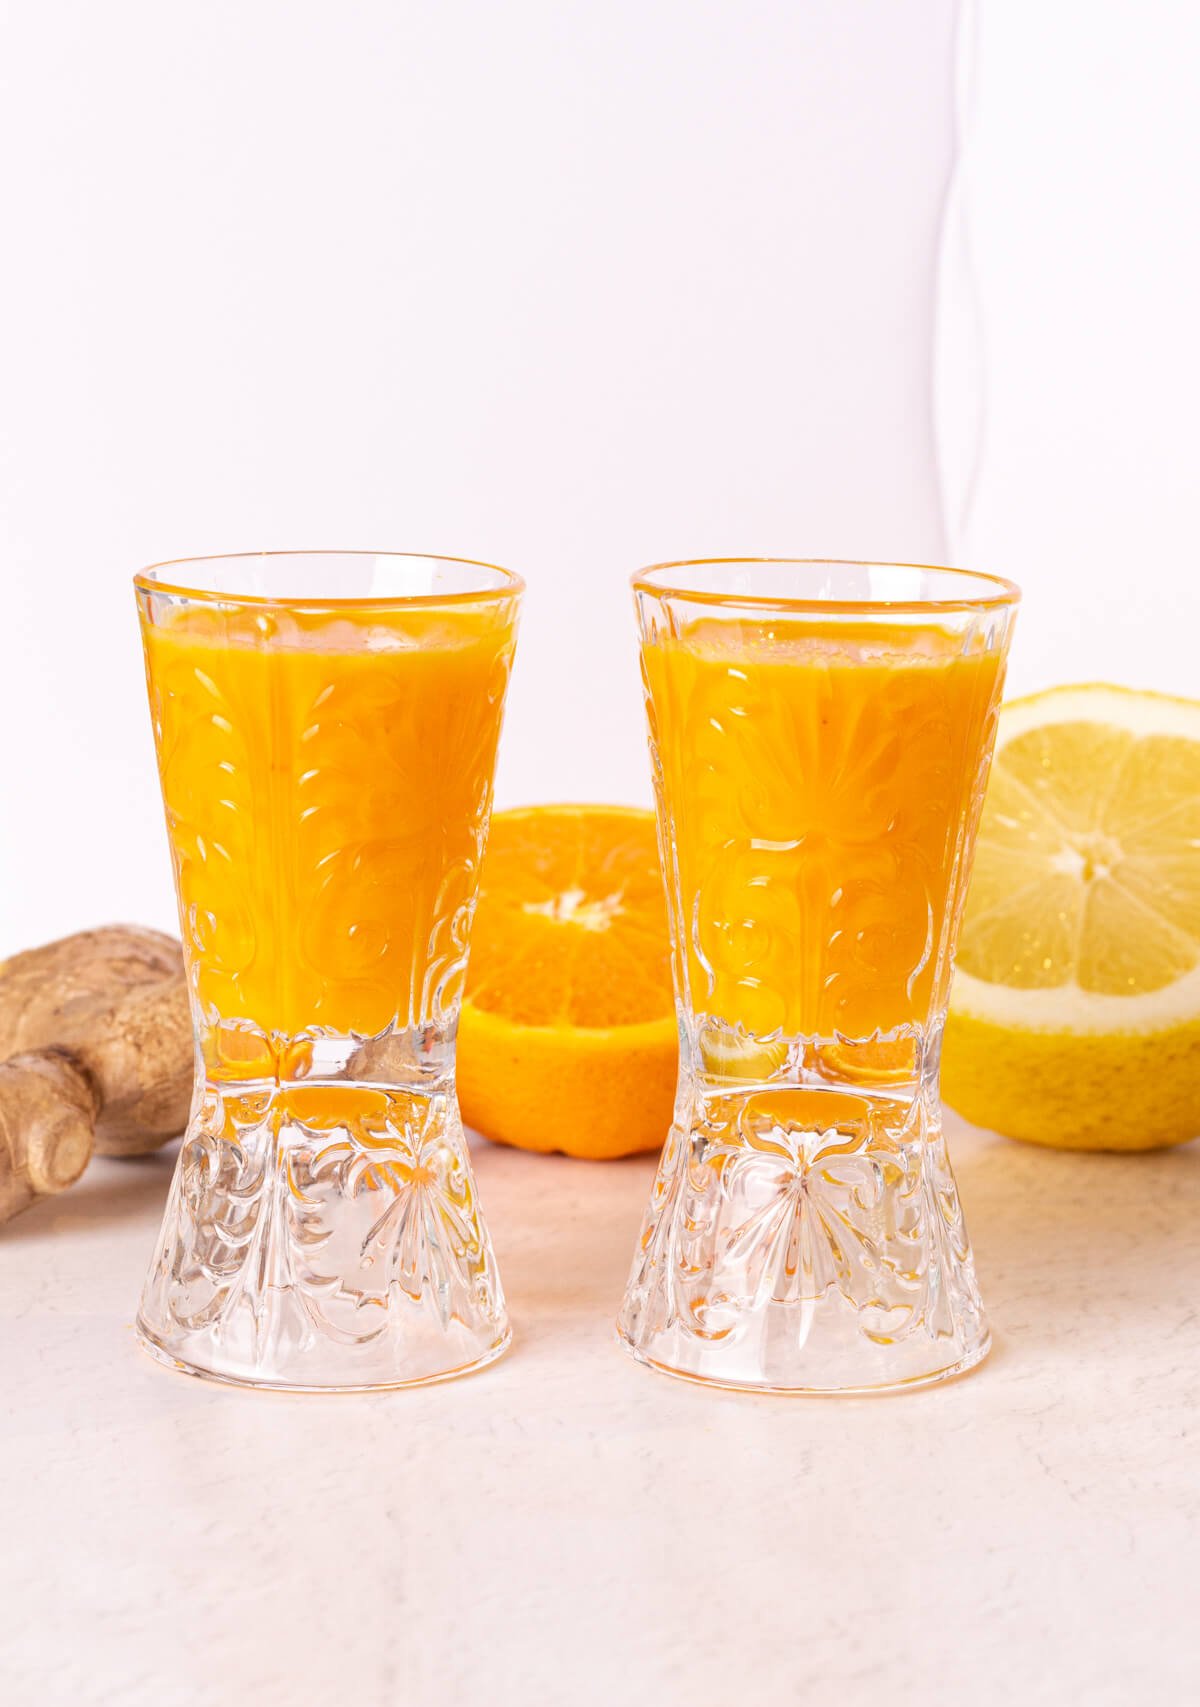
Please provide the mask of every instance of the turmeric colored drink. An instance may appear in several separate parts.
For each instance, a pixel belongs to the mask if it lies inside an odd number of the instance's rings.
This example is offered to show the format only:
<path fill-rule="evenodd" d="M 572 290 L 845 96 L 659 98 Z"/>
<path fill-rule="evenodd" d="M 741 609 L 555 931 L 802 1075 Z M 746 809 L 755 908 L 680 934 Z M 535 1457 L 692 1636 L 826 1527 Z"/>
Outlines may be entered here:
<path fill-rule="evenodd" d="M 497 1357 L 510 1339 L 504 1300 L 474 1184 L 455 1092 L 455 1037 L 522 583 L 506 571 L 455 560 L 368 553 L 285 553 L 169 564 L 136 578 L 147 678 L 199 1059 L 192 1112 L 137 1321 L 144 1344 L 171 1365 L 235 1382 L 307 1390 L 404 1385 L 465 1372 Z"/>
<path fill-rule="evenodd" d="M 983 741 L 998 699 L 1000 658 L 977 638 L 964 649 L 960 634 L 931 628 L 915 636 L 886 621 L 830 624 L 784 618 L 724 622 L 702 617 L 647 643 L 644 656 L 665 794 L 671 802 L 677 882 L 692 904 L 679 924 L 689 1005 L 702 1021 L 760 1038 L 870 1039 L 919 1026 L 946 997 L 949 962 L 946 939 L 964 830 L 974 821 Z"/>
<path fill-rule="evenodd" d="M 224 1022 L 222 1067 L 244 1076 L 245 1054 L 236 1034 L 289 1041 L 310 1030 L 374 1036 L 389 1026 L 414 1027 L 454 1012 L 461 993 L 465 923 L 473 904 L 513 639 L 512 610 L 421 607 L 336 613 L 190 606 L 145 629 L 145 639 L 164 798 L 196 996 L 206 1029 Z"/>
<path fill-rule="evenodd" d="M 871 1389 L 938 1379 L 983 1357 L 989 1341 L 939 1119 L 938 1065 L 955 945 L 986 776 L 1017 591 L 994 578 L 910 566 L 740 560 L 658 566 L 635 578 L 660 843 L 671 920 L 682 1057 L 675 1112 L 627 1289 L 618 1331 L 635 1357 L 678 1374 L 743 1387 L 816 1391 Z"/>

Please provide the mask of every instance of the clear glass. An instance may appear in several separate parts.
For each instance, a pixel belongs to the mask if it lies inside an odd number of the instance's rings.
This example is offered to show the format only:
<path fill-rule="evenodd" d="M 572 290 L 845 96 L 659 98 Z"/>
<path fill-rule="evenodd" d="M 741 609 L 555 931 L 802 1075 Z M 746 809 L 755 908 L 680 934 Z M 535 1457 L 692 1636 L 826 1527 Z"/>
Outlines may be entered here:
<path fill-rule="evenodd" d="M 458 560 L 389 554 L 312 552 L 251 555 L 165 564 L 135 577 L 152 716 L 194 1020 L 197 1060 L 193 1105 L 137 1323 L 147 1348 L 184 1371 L 253 1385 L 324 1390 L 406 1385 L 468 1372 L 499 1356 L 510 1339 L 504 1300 L 465 1145 L 455 1092 L 455 1036 L 522 583 L 508 571 Z"/>
<path fill-rule="evenodd" d="M 807 1392 L 865 1391 L 941 1380 L 983 1358 L 989 1338 L 939 1116 L 938 1067 L 953 957 L 987 774 L 1018 590 L 994 578 L 916 566 L 751 560 L 662 565 L 634 577 L 661 853 L 671 920 L 681 1052 L 676 1105 L 617 1327 L 632 1355 L 668 1373 L 734 1387 Z"/>

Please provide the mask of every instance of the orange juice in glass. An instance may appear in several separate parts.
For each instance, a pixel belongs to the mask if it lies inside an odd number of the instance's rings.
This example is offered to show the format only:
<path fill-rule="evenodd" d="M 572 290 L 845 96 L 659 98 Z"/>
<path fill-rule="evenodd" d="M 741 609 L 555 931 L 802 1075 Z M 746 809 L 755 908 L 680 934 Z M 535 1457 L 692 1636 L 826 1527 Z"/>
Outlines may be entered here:
<path fill-rule="evenodd" d="M 663 866 L 670 907 L 681 1036 L 680 1096 L 621 1315 L 621 1334 L 636 1356 L 674 1372 L 733 1385 L 800 1390 L 869 1389 L 936 1379 L 978 1362 L 989 1343 L 938 1115 L 938 1059 L 955 943 L 982 799 L 1017 592 L 1008 583 L 963 572 L 888 565 L 745 561 L 665 565 L 635 578 Z"/>
<path fill-rule="evenodd" d="M 289 553 L 174 563 L 136 578 L 148 684 L 197 1042 L 197 1091 L 156 1256 L 143 1295 L 139 1327 L 150 1349 L 190 1370 L 260 1385 L 321 1388 L 396 1385 L 462 1372 L 496 1356 L 509 1338 L 504 1304 L 463 1141 L 454 1089 L 454 1039 L 522 584 L 508 572 L 458 560 L 355 553 Z"/>

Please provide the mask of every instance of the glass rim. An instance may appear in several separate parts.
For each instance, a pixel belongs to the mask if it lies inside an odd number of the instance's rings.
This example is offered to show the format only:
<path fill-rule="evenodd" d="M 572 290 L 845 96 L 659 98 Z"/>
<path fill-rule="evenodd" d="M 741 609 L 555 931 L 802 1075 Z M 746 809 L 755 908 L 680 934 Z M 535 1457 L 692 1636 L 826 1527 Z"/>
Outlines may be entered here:
<path fill-rule="evenodd" d="M 303 548 L 206 554 L 159 561 L 136 572 L 132 578 L 135 589 L 142 593 L 162 593 L 202 601 L 266 608 L 318 610 L 333 609 L 396 609 L 416 605 L 438 606 L 493 603 L 522 595 L 527 584 L 517 572 L 485 561 L 445 554 L 361 548 Z M 305 596 L 226 592 L 186 584 L 186 580 L 160 578 L 163 571 L 186 570 L 188 566 L 292 558 L 320 559 L 337 557 L 398 559 L 479 569 L 500 578 L 495 585 L 455 591 L 400 594 Z"/>
<path fill-rule="evenodd" d="M 838 614 L 863 615 L 882 612 L 917 615 L 950 611 L 993 610 L 1016 606 L 1021 600 L 1021 589 L 1011 581 L 994 574 L 948 566 L 883 560 L 760 556 L 736 556 L 672 560 L 649 565 L 635 572 L 630 583 L 634 592 L 662 599 L 673 598 L 710 607 L 745 608 L 819 615 Z M 689 586 L 681 572 L 698 569 L 741 566 L 745 565 L 916 570 L 929 576 L 962 578 L 980 585 L 979 595 L 915 598 L 821 598 L 798 595 L 732 592 Z"/>

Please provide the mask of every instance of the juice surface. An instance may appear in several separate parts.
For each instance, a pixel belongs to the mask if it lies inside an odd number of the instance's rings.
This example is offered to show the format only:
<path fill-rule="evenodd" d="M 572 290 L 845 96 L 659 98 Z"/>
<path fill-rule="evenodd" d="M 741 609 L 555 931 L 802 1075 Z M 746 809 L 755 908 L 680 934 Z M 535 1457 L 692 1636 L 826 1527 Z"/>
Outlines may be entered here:
<path fill-rule="evenodd" d="M 947 921 L 961 899 L 981 796 L 1001 682 L 1000 657 L 948 630 L 874 622 L 709 619 L 650 638 L 643 647 L 649 712 L 669 821 L 667 884 L 674 900 L 678 976 L 693 1014 L 761 1037 L 867 1038 L 924 1023 L 944 1005 L 948 991 Z"/>
<path fill-rule="evenodd" d="M 292 1037 L 308 1028 L 362 1036 L 443 1019 L 459 998 L 514 634 L 512 601 L 491 606 L 415 606 L 334 613 L 187 605 L 142 622 L 152 709 L 188 965 L 206 1028 L 243 1026 Z"/>

